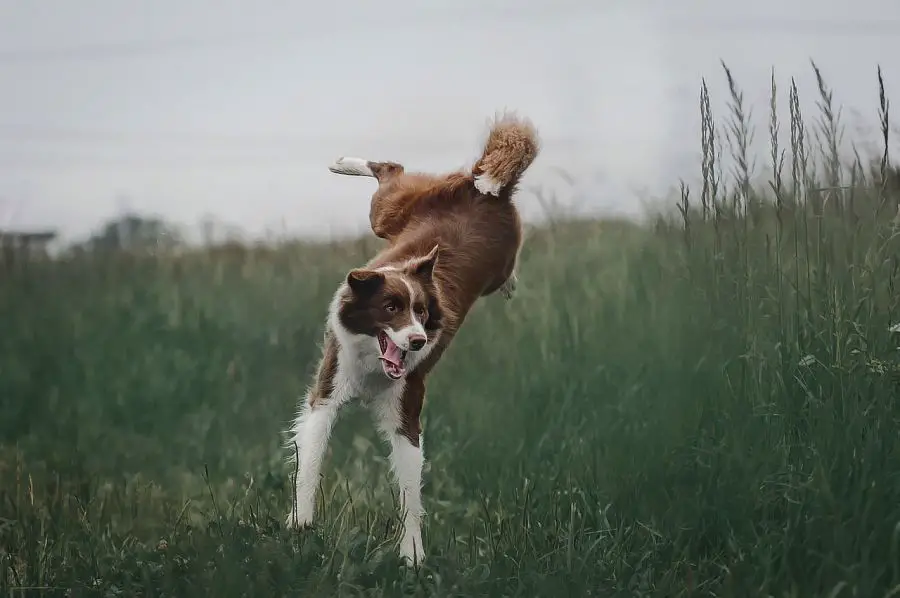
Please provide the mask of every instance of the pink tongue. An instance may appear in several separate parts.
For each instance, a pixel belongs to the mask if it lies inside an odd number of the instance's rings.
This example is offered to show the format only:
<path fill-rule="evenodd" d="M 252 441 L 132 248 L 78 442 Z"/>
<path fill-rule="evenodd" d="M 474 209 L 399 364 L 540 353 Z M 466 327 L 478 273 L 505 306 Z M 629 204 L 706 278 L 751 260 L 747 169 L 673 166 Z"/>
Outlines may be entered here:
<path fill-rule="evenodd" d="M 386 348 L 382 356 L 385 360 L 399 367 L 401 364 L 401 353 L 399 347 L 388 337 L 386 337 Z"/>

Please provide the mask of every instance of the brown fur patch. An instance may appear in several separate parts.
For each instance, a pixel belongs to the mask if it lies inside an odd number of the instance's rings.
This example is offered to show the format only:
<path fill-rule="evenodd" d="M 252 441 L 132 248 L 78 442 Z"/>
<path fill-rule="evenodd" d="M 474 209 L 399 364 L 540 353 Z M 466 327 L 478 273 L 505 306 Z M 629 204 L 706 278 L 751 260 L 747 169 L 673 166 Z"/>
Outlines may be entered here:
<path fill-rule="evenodd" d="M 322 359 L 320 361 L 315 378 L 315 383 L 309 395 L 309 401 L 311 408 L 319 403 L 328 399 L 331 395 L 334 389 L 334 380 L 337 373 L 338 361 L 338 343 L 332 332 L 328 331 L 325 336 Z"/>
<path fill-rule="evenodd" d="M 413 447 L 420 447 L 421 426 L 420 419 L 422 408 L 424 403 L 425 389 L 424 378 L 420 375 L 414 374 L 407 377 L 400 404 L 401 425 L 397 432 L 407 438 Z"/>

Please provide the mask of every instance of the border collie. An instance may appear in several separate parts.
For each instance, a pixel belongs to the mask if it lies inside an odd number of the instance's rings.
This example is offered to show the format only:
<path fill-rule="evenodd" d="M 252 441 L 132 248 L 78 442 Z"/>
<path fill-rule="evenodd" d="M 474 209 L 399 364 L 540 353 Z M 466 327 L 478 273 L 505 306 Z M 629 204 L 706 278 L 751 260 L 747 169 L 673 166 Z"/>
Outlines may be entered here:
<path fill-rule="evenodd" d="M 370 221 L 373 232 L 388 243 L 366 266 L 351 270 L 333 296 L 327 319 L 322 357 L 313 382 L 290 429 L 288 447 L 296 469 L 295 495 L 287 525 L 298 529 L 312 524 L 321 466 L 331 431 L 341 406 L 356 398 L 371 408 L 377 428 L 390 445 L 392 468 L 398 483 L 403 511 L 403 529 L 399 547 L 401 557 L 409 564 L 421 564 L 424 554 L 421 534 L 423 443 L 420 417 L 426 392 L 426 379 L 455 336 L 472 306 L 479 298 L 500 291 L 509 299 L 516 287 L 516 265 L 522 241 L 521 219 L 512 201 L 519 179 L 540 152 L 537 133 L 529 121 L 504 114 L 493 121 L 480 158 L 471 169 L 440 175 L 406 172 L 401 164 L 342 157 L 328 168 L 334 173 L 375 178 L 379 186 L 371 198 Z"/>

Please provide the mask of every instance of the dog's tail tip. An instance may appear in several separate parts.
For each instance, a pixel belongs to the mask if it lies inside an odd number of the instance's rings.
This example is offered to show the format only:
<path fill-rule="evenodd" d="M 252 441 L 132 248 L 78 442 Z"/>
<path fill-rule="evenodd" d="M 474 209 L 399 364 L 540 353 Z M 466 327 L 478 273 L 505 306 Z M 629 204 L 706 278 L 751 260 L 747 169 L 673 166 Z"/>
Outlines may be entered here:
<path fill-rule="evenodd" d="M 531 121 L 509 112 L 504 112 L 493 119 L 481 156 L 473 167 L 474 183 L 479 192 L 489 195 L 499 196 L 502 191 L 513 187 L 536 158 L 540 150 L 540 142 L 537 131 Z"/>

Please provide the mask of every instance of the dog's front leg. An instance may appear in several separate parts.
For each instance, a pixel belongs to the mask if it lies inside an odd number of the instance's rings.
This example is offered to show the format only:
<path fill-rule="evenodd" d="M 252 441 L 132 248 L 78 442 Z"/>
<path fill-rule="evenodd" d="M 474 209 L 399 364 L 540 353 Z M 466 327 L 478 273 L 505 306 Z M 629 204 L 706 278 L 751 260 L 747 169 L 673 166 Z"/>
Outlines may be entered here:
<path fill-rule="evenodd" d="M 421 495 L 422 471 L 424 460 L 421 433 L 413 442 L 403 432 L 392 435 L 391 444 L 391 462 L 397 479 L 403 517 L 403 532 L 399 547 L 400 555 L 410 564 L 421 564 L 425 556 L 421 530 L 421 525 L 424 512 Z"/>
<path fill-rule="evenodd" d="M 421 525 L 424 514 L 421 495 L 422 471 L 424 461 L 421 428 L 419 419 L 424 398 L 424 381 L 412 374 L 399 392 L 390 393 L 377 403 L 375 416 L 379 429 L 391 446 L 391 464 L 398 486 L 402 513 L 403 529 L 399 547 L 400 555 L 410 565 L 422 564 L 425 555 L 421 530 Z"/>
<path fill-rule="evenodd" d="M 289 527 L 298 529 L 311 525 L 315 508 L 315 494 L 317 489 L 322 463 L 333 425 L 342 402 L 338 397 L 331 396 L 323 399 L 306 400 L 294 423 L 290 450 L 295 450 L 298 461 L 296 465 L 295 498 L 286 522 Z"/>

